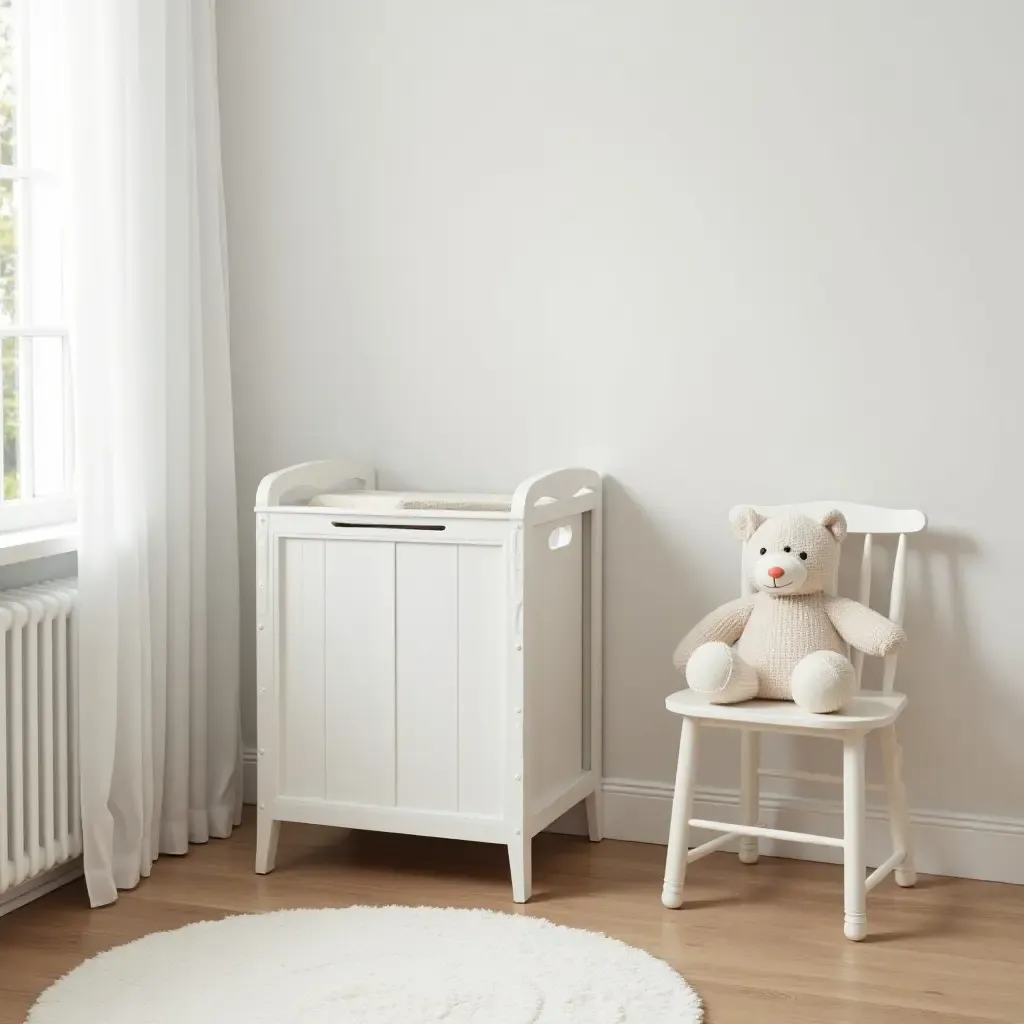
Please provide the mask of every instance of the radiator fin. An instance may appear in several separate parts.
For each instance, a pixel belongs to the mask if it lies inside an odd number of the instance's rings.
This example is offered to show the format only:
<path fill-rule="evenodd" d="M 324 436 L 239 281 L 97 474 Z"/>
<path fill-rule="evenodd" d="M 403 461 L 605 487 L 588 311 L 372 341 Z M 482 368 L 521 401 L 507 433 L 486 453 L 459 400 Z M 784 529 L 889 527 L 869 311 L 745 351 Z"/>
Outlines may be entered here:
<path fill-rule="evenodd" d="M 76 581 L 60 580 L 0 592 L 0 896 L 81 855 L 78 746 L 78 695 L 76 661 Z"/>

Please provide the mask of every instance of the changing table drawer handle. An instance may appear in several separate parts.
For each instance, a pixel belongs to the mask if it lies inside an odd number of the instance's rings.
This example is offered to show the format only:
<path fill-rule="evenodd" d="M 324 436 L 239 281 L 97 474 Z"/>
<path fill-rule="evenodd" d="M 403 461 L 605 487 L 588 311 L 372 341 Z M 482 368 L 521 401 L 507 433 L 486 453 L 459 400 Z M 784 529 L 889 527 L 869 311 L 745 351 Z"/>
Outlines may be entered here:
<path fill-rule="evenodd" d="M 446 524 L 408 524 L 332 521 L 332 526 L 340 528 L 357 529 L 412 530 L 437 532 L 446 530 Z"/>

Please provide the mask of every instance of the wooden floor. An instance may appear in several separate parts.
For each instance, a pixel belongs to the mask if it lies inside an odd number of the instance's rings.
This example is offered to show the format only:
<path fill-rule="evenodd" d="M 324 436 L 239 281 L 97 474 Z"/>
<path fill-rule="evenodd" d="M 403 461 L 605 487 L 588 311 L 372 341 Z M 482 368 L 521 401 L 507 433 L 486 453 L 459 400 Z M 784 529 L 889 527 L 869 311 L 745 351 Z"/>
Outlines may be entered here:
<path fill-rule="evenodd" d="M 250 817 L 232 839 L 194 848 L 187 858 L 161 858 L 152 877 L 111 907 L 88 911 L 81 882 L 70 885 L 0 919 L 0 1024 L 21 1024 L 33 1000 L 49 983 L 91 955 L 144 934 L 230 914 L 294 907 L 397 903 L 489 908 L 546 917 L 557 923 L 603 931 L 665 959 L 691 982 L 706 1002 L 708 1024 L 964 1024 L 981 1022 L 1024 1023 L 1024 887 L 923 876 L 916 890 L 900 890 L 888 879 L 869 896 L 870 939 L 858 946 L 842 938 L 842 870 L 833 866 L 765 859 L 755 867 L 743 867 L 732 854 L 718 853 L 692 867 L 685 910 L 667 911 L 659 903 L 664 848 L 544 834 L 535 842 L 535 896 L 525 908 L 512 903 L 504 849 L 482 845 L 284 825 L 276 873 L 261 878 L 252 872 L 255 826 Z"/>

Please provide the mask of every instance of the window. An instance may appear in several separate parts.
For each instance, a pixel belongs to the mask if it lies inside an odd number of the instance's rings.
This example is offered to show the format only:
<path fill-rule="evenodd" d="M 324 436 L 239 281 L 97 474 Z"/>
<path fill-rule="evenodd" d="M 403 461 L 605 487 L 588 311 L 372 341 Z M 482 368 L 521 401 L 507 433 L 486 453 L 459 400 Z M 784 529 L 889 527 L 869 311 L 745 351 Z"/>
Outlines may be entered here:
<path fill-rule="evenodd" d="M 0 367 L 3 437 L 0 454 L 3 487 L 0 496 L 0 531 L 16 530 L 74 519 L 72 378 L 69 335 L 65 322 L 64 284 L 65 212 L 60 179 L 61 93 L 53 71 L 60 66 L 55 4 L 50 0 L 0 0 Z"/>

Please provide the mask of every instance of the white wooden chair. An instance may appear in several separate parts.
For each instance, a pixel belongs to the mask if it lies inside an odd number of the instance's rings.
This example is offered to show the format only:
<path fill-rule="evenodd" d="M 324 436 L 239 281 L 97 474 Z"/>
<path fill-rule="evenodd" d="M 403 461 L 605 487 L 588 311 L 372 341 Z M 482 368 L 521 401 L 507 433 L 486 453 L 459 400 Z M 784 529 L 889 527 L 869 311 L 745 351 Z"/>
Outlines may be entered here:
<path fill-rule="evenodd" d="M 898 886 L 914 886 L 916 878 L 909 836 L 902 753 L 894 724 L 906 705 L 907 697 L 893 690 L 897 661 L 896 654 L 885 659 L 881 692 L 859 692 L 865 655 L 855 651 L 852 659 L 857 672 L 858 694 L 838 712 L 821 716 L 807 712 L 788 702 L 756 700 L 730 705 L 715 705 L 691 690 L 681 690 L 665 699 L 668 710 L 683 717 L 662 901 L 669 909 L 682 906 L 686 866 L 739 838 L 739 859 L 746 864 L 757 863 L 759 836 L 842 848 L 844 856 L 845 936 L 857 942 L 866 936 L 866 894 L 893 870 Z M 815 517 L 834 507 L 844 513 L 850 534 L 864 534 L 858 601 L 870 605 L 873 535 L 898 535 L 888 614 L 893 621 L 902 623 L 904 610 L 907 535 L 924 530 L 927 520 L 922 512 L 891 510 L 840 502 L 819 502 L 783 507 L 757 507 L 765 517 L 791 510 Z M 843 785 L 844 825 L 842 838 L 792 832 L 758 826 L 759 778 L 763 776 Z M 742 729 L 740 824 L 692 818 L 698 739 L 701 726 Z M 841 740 L 843 744 L 843 776 L 760 768 L 760 732 L 773 731 Z M 865 750 L 868 733 L 880 731 L 885 777 L 890 823 L 893 853 L 865 878 L 864 826 L 865 818 Z M 691 827 L 725 833 L 691 850 L 687 845 Z M 838 569 L 829 591 L 835 594 L 838 584 Z M 742 593 L 749 593 L 749 583 L 743 578 Z"/>

